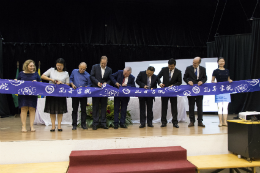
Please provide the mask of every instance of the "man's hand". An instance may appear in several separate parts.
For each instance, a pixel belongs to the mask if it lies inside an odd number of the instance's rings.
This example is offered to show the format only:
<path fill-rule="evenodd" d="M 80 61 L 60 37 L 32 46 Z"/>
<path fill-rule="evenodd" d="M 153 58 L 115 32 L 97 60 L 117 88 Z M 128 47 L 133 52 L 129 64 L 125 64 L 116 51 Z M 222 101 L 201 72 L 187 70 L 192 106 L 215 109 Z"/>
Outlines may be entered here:
<path fill-rule="evenodd" d="M 73 84 L 72 83 L 72 88 L 74 89 L 78 88 Z"/>
<path fill-rule="evenodd" d="M 193 82 L 191 81 L 188 82 L 189 85 L 193 86 Z"/>
<path fill-rule="evenodd" d="M 120 84 L 117 82 L 115 85 L 118 87 L 120 87 Z"/>
<path fill-rule="evenodd" d="M 127 86 L 127 84 L 123 83 L 122 86 Z"/>
<path fill-rule="evenodd" d="M 202 85 L 203 83 L 204 82 L 200 81 L 198 82 L 198 86 Z"/>
<path fill-rule="evenodd" d="M 98 86 L 101 87 L 102 87 L 102 84 L 99 82 L 98 81 Z"/>
<path fill-rule="evenodd" d="M 164 88 L 164 84 L 161 83 L 159 86 L 162 88 Z"/>
<path fill-rule="evenodd" d="M 35 80 L 31 81 L 34 82 L 38 82 Z"/>
<path fill-rule="evenodd" d="M 146 85 L 145 84 L 144 89 L 148 89 L 148 86 Z"/>
<path fill-rule="evenodd" d="M 230 79 L 229 82 L 230 83 L 234 81 Z"/>
<path fill-rule="evenodd" d="M 103 84 L 107 84 L 105 81 Z"/>

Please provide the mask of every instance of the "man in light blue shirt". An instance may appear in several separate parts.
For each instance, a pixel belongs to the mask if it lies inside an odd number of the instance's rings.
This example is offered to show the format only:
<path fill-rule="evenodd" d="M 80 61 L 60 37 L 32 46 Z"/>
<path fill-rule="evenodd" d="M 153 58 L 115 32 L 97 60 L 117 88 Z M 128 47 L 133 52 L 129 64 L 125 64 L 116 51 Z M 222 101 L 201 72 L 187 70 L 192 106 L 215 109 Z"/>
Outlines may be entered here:
<path fill-rule="evenodd" d="M 71 74 L 70 77 L 70 83 L 72 87 L 73 88 L 75 89 L 81 87 L 91 87 L 92 83 L 91 82 L 90 75 L 87 71 L 86 73 L 87 65 L 85 62 L 81 62 L 79 65 L 79 69 L 74 69 Z M 79 104 L 80 101 L 81 109 L 81 126 L 83 129 L 87 129 L 86 124 L 86 115 L 87 117 L 86 111 L 87 101 L 87 97 L 72 97 L 72 109 L 73 107 L 72 116 L 72 123 L 73 127 L 72 130 L 76 130 L 77 128 L 77 116 Z"/>

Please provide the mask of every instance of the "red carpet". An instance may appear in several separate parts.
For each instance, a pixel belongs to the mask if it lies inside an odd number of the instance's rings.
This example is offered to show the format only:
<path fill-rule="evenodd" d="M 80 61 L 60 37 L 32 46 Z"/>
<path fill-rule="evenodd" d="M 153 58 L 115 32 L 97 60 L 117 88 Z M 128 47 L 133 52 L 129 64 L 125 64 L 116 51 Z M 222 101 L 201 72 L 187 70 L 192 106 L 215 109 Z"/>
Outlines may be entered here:
<path fill-rule="evenodd" d="M 179 146 L 178 146 L 176 147 L 165 147 L 143 148 L 120 149 L 100 150 L 92 150 L 76 151 L 72 151 L 70 155 L 70 162 L 69 166 L 68 173 L 83 173 L 90 172 L 97 173 L 104 172 L 117 173 L 121 172 L 128 173 L 132 172 L 139 173 L 147 172 L 152 173 L 158 172 L 163 173 L 191 173 L 196 172 L 196 167 L 187 161 L 187 150 Z"/>

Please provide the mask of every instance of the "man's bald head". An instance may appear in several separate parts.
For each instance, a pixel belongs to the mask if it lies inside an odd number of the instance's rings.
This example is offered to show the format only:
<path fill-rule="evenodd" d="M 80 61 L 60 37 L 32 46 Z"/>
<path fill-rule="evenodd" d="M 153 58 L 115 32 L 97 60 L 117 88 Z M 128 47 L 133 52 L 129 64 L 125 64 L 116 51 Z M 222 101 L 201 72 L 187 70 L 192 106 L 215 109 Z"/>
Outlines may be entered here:
<path fill-rule="evenodd" d="M 201 58 L 199 57 L 195 57 L 193 60 L 193 67 L 196 68 L 198 67 L 201 62 Z"/>
<path fill-rule="evenodd" d="M 84 73 L 85 72 L 87 68 L 87 64 L 85 62 L 81 62 L 79 65 L 79 71 L 80 73 Z"/>

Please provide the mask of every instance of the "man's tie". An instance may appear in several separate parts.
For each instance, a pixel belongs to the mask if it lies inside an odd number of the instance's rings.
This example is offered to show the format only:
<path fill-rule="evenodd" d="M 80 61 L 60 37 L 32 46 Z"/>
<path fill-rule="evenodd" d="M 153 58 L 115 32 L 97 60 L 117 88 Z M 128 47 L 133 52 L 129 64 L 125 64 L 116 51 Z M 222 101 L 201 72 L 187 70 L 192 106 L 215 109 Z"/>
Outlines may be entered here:
<path fill-rule="evenodd" d="M 197 67 L 195 70 L 195 75 L 197 79 Z"/>
<path fill-rule="evenodd" d="M 124 84 L 125 80 L 125 79 L 124 77 L 122 84 Z"/>
<path fill-rule="evenodd" d="M 147 78 L 147 84 L 149 90 L 150 88 L 150 81 L 148 76 Z"/>
<path fill-rule="evenodd" d="M 170 69 L 169 76 L 169 83 L 171 80 L 171 71 Z"/>

